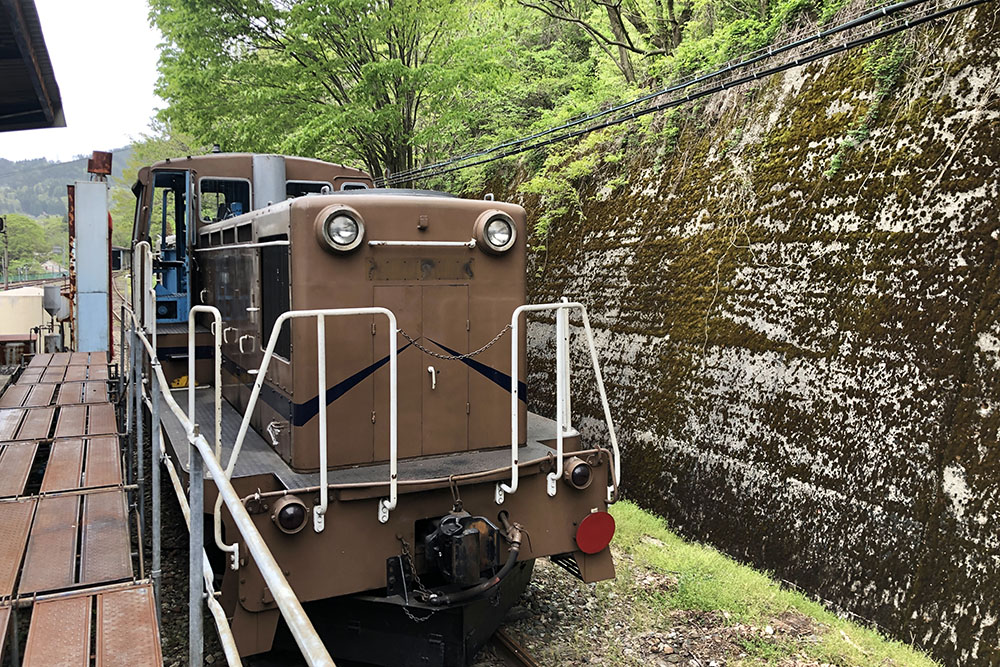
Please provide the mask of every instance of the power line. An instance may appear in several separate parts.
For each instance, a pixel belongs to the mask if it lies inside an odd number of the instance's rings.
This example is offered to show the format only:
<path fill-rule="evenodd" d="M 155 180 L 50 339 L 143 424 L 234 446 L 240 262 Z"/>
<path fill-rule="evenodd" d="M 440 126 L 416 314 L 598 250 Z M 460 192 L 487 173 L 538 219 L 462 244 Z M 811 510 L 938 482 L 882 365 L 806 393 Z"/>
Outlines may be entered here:
<path fill-rule="evenodd" d="M 849 29 L 861 26 L 933 0 L 908 0 L 901 3 L 884 6 L 822 32 L 770 49 L 739 62 L 647 95 L 590 116 L 487 149 L 376 180 L 376 185 L 390 186 L 407 181 L 434 177 L 501 159 L 580 136 L 587 133 L 623 123 L 648 114 L 673 107 L 746 83 L 761 79 L 871 42 L 988 1 L 984 0 L 973 0 L 918 17 L 899 19 L 896 25 L 826 49 L 710 87 L 615 117 L 609 120 L 572 131 L 566 131 L 587 121 L 625 111 L 645 101 L 732 73 L 777 55 Z M 545 141 L 532 140 L 565 131 Z"/>
<path fill-rule="evenodd" d="M 806 37 L 786 42 L 779 46 L 769 46 L 750 53 L 741 60 L 732 62 L 712 72 L 683 79 L 666 88 L 649 93 L 619 105 L 595 113 L 574 118 L 562 125 L 541 131 L 485 149 L 450 158 L 441 162 L 392 174 L 389 178 L 398 181 L 425 171 L 429 171 L 464 160 L 483 156 L 502 149 L 521 144 L 534 139 L 624 110 L 655 98 L 752 65 L 771 57 L 838 33 L 926 2 L 931 0 L 904 0 L 904 2 L 888 4 L 865 13 L 861 13 L 834 27 Z M 380 185 L 377 178 L 376 185 Z"/>

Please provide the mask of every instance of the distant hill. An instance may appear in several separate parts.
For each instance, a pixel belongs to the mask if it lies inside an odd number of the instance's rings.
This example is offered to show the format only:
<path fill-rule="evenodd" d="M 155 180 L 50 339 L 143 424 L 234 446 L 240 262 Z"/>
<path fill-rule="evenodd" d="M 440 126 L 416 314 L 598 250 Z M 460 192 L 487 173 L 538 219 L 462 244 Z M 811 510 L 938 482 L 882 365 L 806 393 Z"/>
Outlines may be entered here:
<path fill-rule="evenodd" d="M 89 155 L 67 162 L 54 162 L 43 158 L 19 161 L 12 161 L 0 158 L 0 215 L 10 213 L 21 213 L 36 218 L 49 215 L 65 216 L 66 212 L 66 185 L 76 180 L 88 179 L 86 166 Z M 120 177 L 131 152 L 130 147 L 113 150 L 113 177 Z"/>

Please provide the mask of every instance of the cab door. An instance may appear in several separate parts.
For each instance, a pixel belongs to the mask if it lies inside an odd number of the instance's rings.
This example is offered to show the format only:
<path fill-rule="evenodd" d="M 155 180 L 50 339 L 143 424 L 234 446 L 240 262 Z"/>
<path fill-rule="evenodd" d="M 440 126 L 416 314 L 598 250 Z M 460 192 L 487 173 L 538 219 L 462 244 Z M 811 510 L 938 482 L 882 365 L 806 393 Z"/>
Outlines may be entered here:
<path fill-rule="evenodd" d="M 423 354 L 422 389 L 422 454 L 426 455 L 468 450 L 469 387 L 469 368 L 462 360 L 442 359 Z M 443 355 L 452 356 L 468 352 L 469 328 L 468 289 L 466 285 L 422 286 L 422 342 L 428 348 Z"/>
<path fill-rule="evenodd" d="M 402 459 L 417 456 L 468 450 L 469 388 L 469 367 L 462 361 L 435 357 L 427 354 L 400 333 L 395 335 L 398 354 L 397 387 L 398 457 Z M 396 316 L 398 327 L 421 346 L 444 356 L 454 356 L 468 351 L 469 330 L 468 289 L 466 285 L 401 285 L 397 286 L 375 286 L 374 305 L 390 308 Z M 389 425 L 388 414 L 389 388 L 389 369 L 383 366 L 375 374 L 374 398 L 375 422 L 375 460 L 388 460 Z M 384 318 L 375 320 L 378 333 L 373 339 L 375 360 L 386 356 Z"/>

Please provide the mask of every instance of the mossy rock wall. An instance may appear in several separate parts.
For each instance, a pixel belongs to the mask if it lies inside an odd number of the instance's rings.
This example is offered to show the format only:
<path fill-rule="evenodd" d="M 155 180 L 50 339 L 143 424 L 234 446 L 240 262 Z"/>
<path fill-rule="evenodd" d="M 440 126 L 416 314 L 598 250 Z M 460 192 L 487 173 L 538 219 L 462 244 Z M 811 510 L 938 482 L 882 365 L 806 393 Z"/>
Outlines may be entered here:
<path fill-rule="evenodd" d="M 723 94 L 674 116 L 681 133 L 657 145 L 662 118 L 644 128 L 622 131 L 587 149 L 591 155 L 624 154 L 570 180 L 576 203 L 551 225 L 532 261 L 531 301 L 577 298 L 589 306 L 623 453 L 623 485 L 626 496 L 668 517 L 674 528 L 760 567 L 931 652 L 948 664 L 1000 665 L 1000 301 L 1000 96 L 1000 5 L 991 3 L 905 35 L 909 55 L 899 81 L 884 99 L 866 66 L 873 54 L 858 51 L 792 71 L 751 88 Z M 591 439 L 605 438 L 602 415 L 581 347 L 575 358 L 574 422 Z M 552 366 L 536 360 L 530 370 L 534 409 L 552 416 Z M 517 194 L 523 173 L 492 189 L 524 204 L 535 220 L 553 203 L 543 196 Z M 538 320 L 528 328 L 535 360 L 551 354 L 552 327 Z"/>

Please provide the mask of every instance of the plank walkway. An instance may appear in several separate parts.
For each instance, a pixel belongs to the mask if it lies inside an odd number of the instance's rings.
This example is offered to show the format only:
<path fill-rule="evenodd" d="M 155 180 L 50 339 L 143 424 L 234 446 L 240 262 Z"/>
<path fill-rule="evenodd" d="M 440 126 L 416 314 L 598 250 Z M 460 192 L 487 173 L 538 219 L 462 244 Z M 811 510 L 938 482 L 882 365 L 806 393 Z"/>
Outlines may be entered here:
<path fill-rule="evenodd" d="M 11 642 L 26 641 L 18 647 L 22 665 L 130 666 L 163 664 L 151 584 L 136 571 L 139 561 L 133 561 L 131 523 L 114 407 L 107 392 L 109 375 L 104 353 L 36 354 L 14 383 L 0 395 L 0 663 L 12 657 Z"/>

